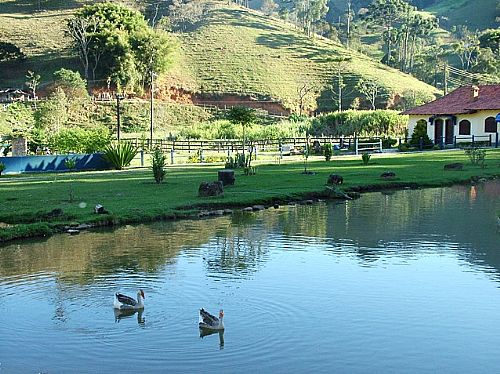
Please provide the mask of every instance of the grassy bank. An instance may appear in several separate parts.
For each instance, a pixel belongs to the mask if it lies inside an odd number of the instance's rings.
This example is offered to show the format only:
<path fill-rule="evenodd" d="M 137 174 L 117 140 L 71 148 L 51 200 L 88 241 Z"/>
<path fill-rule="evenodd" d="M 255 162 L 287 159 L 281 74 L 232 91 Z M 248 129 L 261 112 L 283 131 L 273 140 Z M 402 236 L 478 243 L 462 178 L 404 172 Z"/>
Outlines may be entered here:
<path fill-rule="evenodd" d="M 334 158 L 328 163 L 318 157 L 308 163 L 308 169 L 316 173 L 312 175 L 301 174 L 305 165 L 299 161 L 276 164 L 259 165 L 256 176 L 244 176 L 236 171 L 236 185 L 227 187 L 223 196 L 215 198 L 201 198 L 197 196 L 199 182 L 217 179 L 217 171 L 222 165 L 173 166 L 168 168 L 166 182 L 161 185 L 155 184 L 151 171 L 146 169 L 84 173 L 45 174 L 22 175 L 15 177 L 1 176 L 0 181 L 0 241 L 47 234 L 58 231 L 66 225 L 87 223 L 94 224 L 113 224 L 136 223 L 160 219 L 179 218 L 193 216 L 202 208 L 239 207 L 251 204 L 295 200 L 324 192 L 327 178 L 330 173 L 340 174 L 344 179 L 343 190 L 375 190 L 390 187 L 418 186 L 423 187 L 450 185 L 467 181 L 474 176 L 494 177 L 500 175 L 500 150 L 488 150 L 485 169 L 470 164 L 461 151 L 431 152 L 420 154 L 373 155 L 368 166 L 363 166 L 360 156 Z M 452 162 L 464 162 L 464 169 L 460 171 L 443 171 L 443 165 Z M 389 182 L 381 179 L 379 174 L 388 170 L 394 171 L 397 177 Z M 102 204 L 110 213 L 101 215 L 93 214 L 95 204 Z M 74 198 L 70 202 L 70 190 Z"/>

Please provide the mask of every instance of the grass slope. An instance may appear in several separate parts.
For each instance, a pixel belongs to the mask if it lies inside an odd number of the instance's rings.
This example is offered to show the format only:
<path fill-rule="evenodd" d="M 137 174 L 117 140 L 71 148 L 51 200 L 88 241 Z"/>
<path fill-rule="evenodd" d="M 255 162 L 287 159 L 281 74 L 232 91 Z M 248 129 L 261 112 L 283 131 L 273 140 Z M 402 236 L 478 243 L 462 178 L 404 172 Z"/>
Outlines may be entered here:
<path fill-rule="evenodd" d="M 328 86 L 332 83 L 334 60 L 339 57 L 350 57 L 351 61 L 345 72 L 347 104 L 358 94 L 353 88 L 360 77 L 375 79 L 383 88 L 385 99 L 396 94 L 400 94 L 409 89 L 429 95 L 436 93 L 435 89 L 409 76 L 376 62 L 365 55 L 347 50 L 340 45 L 321 38 L 308 38 L 289 24 L 263 15 L 255 11 L 229 6 L 225 2 L 216 4 L 198 27 L 190 32 L 178 34 L 180 49 L 178 60 L 165 82 L 186 89 L 214 93 L 230 93 L 257 94 L 273 98 L 292 108 L 297 105 L 299 87 L 305 82 L 317 86 L 322 92 L 322 99 L 328 106 L 333 104 Z M 74 1 L 50 0 L 42 1 L 44 11 L 36 11 L 31 0 L 0 0 L 0 39 L 9 40 L 20 46 L 28 56 L 27 62 L 19 64 L 0 64 L 0 86 L 22 86 L 25 80 L 24 76 L 28 68 L 42 74 L 42 81 L 50 81 L 53 72 L 61 67 L 74 68 L 80 64 L 70 49 L 70 41 L 63 31 L 67 20 L 75 9 L 85 3 L 85 0 Z"/>
<path fill-rule="evenodd" d="M 446 19 L 445 24 L 446 27 L 450 27 L 454 25 L 467 25 L 472 30 L 480 29 L 481 30 L 492 27 L 499 27 L 495 22 L 495 18 L 498 11 L 495 10 L 499 0 L 440 0 L 432 6 L 425 9 L 435 15 Z"/>
<path fill-rule="evenodd" d="M 57 227 L 71 222 L 92 223 L 99 221 L 118 224 L 147 221 L 164 218 L 183 217 L 196 213 L 200 207 L 243 206 L 251 204 L 298 199 L 306 195 L 325 191 L 325 184 L 328 176 L 333 170 L 344 177 L 342 188 L 347 189 L 359 186 L 370 186 L 374 189 L 382 188 L 388 184 L 378 176 L 383 172 L 391 169 L 398 176 L 392 183 L 399 185 L 440 186 L 469 180 L 471 176 L 500 176 L 500 150 L 487 150 L 487 167 L 483 169 L 469 164 L 462 151 L 443 151 L 409 154 L 373 155 L 368 166 L 363 166 L 360 157 L 336 157 L 330 162 L 326 162 L 319 157 L 309 163 L 309 170 L 315 171 L 314 175 L 302 175 L 304 167 L 302 162 L 285 163 L 280 165 L 259 165 L 256 176 L 244 176 L 236 172 L 236 185 L 227 187 L 223 196 L 203 199 L 197 196 L 200 182 L 215 179 L 220 165 L 168 167 L 165 184 L 155 185 L 151 170 L 145 169 L 84 173 L 43 174 L 23 175 L 16 177 L 1 176 L 0 182 L 0 241 L 15 238 L 49 233 Z M 465 165 L 463 171 L 443 171 L 443 164 L 462 161 Z M 108 215 L 93 215 L 93 207 L 99 202 L 112 214 Z M 63 209 L 63 216 L 53 217 L 47 214 L 54 209 Z M 70 185 L 75 197 L 74 202 L 69 202 Z"/>
<path fill-rule="evenodd" d="M 333 104 L 328 88 L 334 81 L 335 60 L 342 57 L 352 58 L 344 72 L 344 80 L 347 85 L 345 92 L 350 99 L 360 94 L 354 90 L 355 83 L 361 78 L 375 80 L 382 86 L 386 99 L 390 96 L 412 90 L 427 95 L 435 94 L 436 90 L 432 87 L 396 70 L 379 63 L 362 54 L 347 50 L 341 45 L 322 38 L 308 38 L 290 24 L 266 16 L 256 11 L 234 7 L 226 6 L 213 8 L 203 22 L 192 32 L 180 34 L 181 45 L 187 61 L 187 67 L 194 76 L 200 91 L 219 93 L 226 92 L 263 94 L 280 101 L 290 108 L 297 104 L 299 87 L 305 82 L 317 86 L 323 94 L 321 98 Z"/>

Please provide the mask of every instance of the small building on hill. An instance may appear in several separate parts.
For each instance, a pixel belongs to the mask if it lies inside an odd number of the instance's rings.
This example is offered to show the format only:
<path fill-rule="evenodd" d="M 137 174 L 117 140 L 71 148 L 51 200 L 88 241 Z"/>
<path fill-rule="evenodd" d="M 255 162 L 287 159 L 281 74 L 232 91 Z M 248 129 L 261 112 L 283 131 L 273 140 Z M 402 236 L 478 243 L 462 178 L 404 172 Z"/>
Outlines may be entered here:
<path fill-rule="evenodd" d="M 24 91 L 20 89 L 14 89 L 10 88 L 8 89 L 0 89 L 0 103 L 10 103 L 18 101 L 24 101 L 28 99 L 29 99 L 30 95 L 29 93 Z"/>
<path fill-rule="evenodd" d="M 426 126 L 428 136 L 436 144 L 451 144 L 455 142 L 470 142 L 473 135 L 478 141 L 487 140 L 491 134 L 494 140 L 499 130 L 500 114 L 500 85 L 463 86 L 434 101 L 401 113 L 409 115 L 408 133 L 410 137 L 416 126 Z"/>

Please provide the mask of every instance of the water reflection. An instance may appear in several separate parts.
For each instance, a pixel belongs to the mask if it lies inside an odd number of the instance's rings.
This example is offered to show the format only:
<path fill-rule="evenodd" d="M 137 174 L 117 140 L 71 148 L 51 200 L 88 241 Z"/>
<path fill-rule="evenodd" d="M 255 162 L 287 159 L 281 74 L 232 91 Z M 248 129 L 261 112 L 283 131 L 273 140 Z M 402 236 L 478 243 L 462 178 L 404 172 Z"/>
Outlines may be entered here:
<path fill-rule="evenodd" d="M 219 337 L 219 348 L 220 350 L 224 349 L 224 331 L 218 331 L 203 329 L 201 328 L 199 329 L 200 333 L 200 338 L 204 338 L 211 335 L 216 335 L 216 333 Z"/>
<path fill-rule="evenodd" d="M 118 323 L 122 320 L 124 319 L 128 319 L 136 316 L 137 322 L 140 326 L 144 326 L 145 322 L 145 317 L 144 319 L 143 314 L 144 310 L 122 310 L 114 308 L 113 311 L 114 309 L 115 322 Z"/>
<path fill-rule="evenodd" d="M 437 367 L 446 367 L 453 371 L 473 372 L 478 366 L 491 373 L 500 366 L 496 350 L 500 343 L 500 256 L 496 223 L 499 208 L 500 182 L 474 186 L 367 194 L 359 200 L 290 207 L 197 221 L 165 222 L 81 233 L 78 237 L 60 235 L 41 241 L 0 246 L 0 313 L 9 324 L 0 324 L 2 372 L 73 372 L 77 366 L 82 372 L 119 371 L 126 367 L 139 367 L 145 372 L 198 372 L 203 359 L 203 372 L 211 373 L 261 370 L 265 372 L 386 372 L 397 371 L 430 372 Z M 203 305 L 224 306 L 231 318 L 228 338 L 234 343 L 224 346 L 224 333 L 196 331 L 198 306 Z M 142 311 L 114 311 L 114 323 L 110 311 L 115 290 L 142 288 L 148 294 L 147 325 Z"/>

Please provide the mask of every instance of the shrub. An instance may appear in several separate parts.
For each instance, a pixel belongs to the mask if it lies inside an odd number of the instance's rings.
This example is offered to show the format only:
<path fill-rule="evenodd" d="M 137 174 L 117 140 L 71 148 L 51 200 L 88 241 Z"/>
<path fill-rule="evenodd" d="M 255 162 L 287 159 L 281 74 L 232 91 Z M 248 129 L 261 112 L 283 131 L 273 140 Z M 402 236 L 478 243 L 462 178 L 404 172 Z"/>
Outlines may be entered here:
<path fill-rule="evenodd" d="M 313 120 L 310 131 L 311 135 L 332 135 L 334 136 L 359 134 L 357 136 L 379 136 L 382 134 L 389 136 L 399 136 L 404 135 L 407 127 L 408 116 L 399 115 L 398 111 L 387 110 L 365 111 L 348 110 L 341 112 L 336 112 L 320 115 Z"/>
<path fill-rule="evenodd" d="M 4 170 L 5 170 L 6 166 L 4 163 L 0 162 L 0 176 Z"/>
<path fill-rule="evenodd" d="M 420 122 L 420 120 L 415 127 L 413 133 L 409 142 L 412 146 L 416 147 L 420 147 L 420 138 L 422 138 L 422 146 L 425 147 L 431 147 L 433 146 L 433 142 L 432 142 L 427 134 L 427 123 L 424 121 Z"/>
<path fill-rule="evenodd" d="M 397 144 L 397 139 L 393 139 L 389 137 L 387 138 L 383 138 L 382 141 L 382 145 L 383 149 L 388 149 L 393 147 L 393 146 Z"/>
<path fill-rule="evenodd" d="M 65 167 L 71 171 L 76 168 L 76 160 L 73 158 L 69 158 L 64 161 Z"/>
<path fill-rule="evenodd" d="M 91 130 L 87 130 L 79 128 L 75 128 L 63 129 L 48 139 L 50 148 L 60 153 L 93 153 L 107 149 L 111 142 L 111 137 L 108 129 L 104 127 L 99 127 Z"/>
<path fill-rule="evenodd" d="M 155 180 L 157 184 L 161 184 L 165 177 L 166 156 L 165 155 L 159 147 L 157 147 L 153 150 L 152 155 L 152 169 Z"/>
<path fill-rule="evenodd" d="M 474 146 L 469 148 L 465 149 L 465 154 L 473 165 L 480 165 L 483 169 L 486 155 L 486 150 Z"/>
<path fill-rule="evenodd" d="M 369 161 L 371 157 L 372 156 L 368 153 L 366 152 L 362 154 L 362 160 L 364 165 L 368 165 Z"/>
<path fill-rule="evenodd" d="M 244 154 L 236 153 L 235 157 L 228 157 L 225 166 L 226 169 L 233 169 L 245 167 L 246 163 L 246 159 Z"/>
<path fill-rule="evenodd" d="M 138 149 L 130 143 L 126 142 L 120 142 L 108 145 L 104 151 L 104 158 L 113 165 L 116 169 L 120 170 L 129 165 L 138 152 Z"/>
<path fill-rule="evenodd" d="M 325 159 L 326 161 L 330 161 L 331 158 L 333 153 L 333 148 L 331 143 L 326 143 L 324 146 L 324 153 Z"/>

